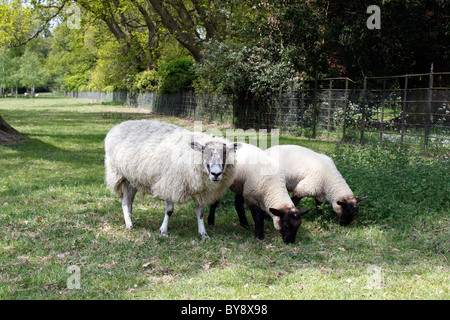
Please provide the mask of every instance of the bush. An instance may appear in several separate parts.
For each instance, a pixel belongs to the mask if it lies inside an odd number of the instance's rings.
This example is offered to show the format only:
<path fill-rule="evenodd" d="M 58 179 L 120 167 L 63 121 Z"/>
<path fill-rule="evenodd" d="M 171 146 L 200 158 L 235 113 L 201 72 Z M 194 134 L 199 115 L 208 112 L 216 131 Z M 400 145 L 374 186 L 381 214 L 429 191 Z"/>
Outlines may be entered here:
<path fill-rule="evenodd" d="M 194 68 L 194 62 L 191 58 L 185 57 L 178 57 L 180 58 L 163 59 L 159 66 L 159 69 L 157 73 L 160 78 L 160 84 L 159 91 L 162 93 L 174 93 L 187 90 L 191 88 L 193 83 L 196 78 L 196 74 Z"/>
<path fill-rule="evenodd" d="M 64 82 L 64 86 L 67 91 L 78 91 L 81 86 L 85 86 L 88 84 L 88 80 L 85 75 L 81 74 L 76 74 L 65 78 Z"/>
<path fill-rule="evenodd" d="M 133 93 L 140 93 L 153 92 L 158 91 L 159 85 L 159 81 L 160 81 L 156 70 L 152 70 L 148 71 L 144 71 L 136 75 L 134 80 L 133 83 L 132 89 Z"/>

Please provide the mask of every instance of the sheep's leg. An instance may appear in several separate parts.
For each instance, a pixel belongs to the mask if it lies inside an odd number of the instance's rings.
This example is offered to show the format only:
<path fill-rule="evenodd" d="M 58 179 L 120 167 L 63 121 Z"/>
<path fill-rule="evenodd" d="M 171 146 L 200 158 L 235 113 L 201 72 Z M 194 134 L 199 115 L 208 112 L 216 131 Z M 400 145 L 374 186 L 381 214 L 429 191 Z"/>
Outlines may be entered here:
<path fill-rule="evenodd" d="M 137 190 L 132 186 L 128 183 L 126 184 L 122 184 L 121 190 L 122 192 L 121 200 L 124 217 L 125 225 L 126 223 L 126 228 L 131 229 L 133 229 L 132 218 L 132 206 Z"/>
<path fill-rule="evenodd" d="M 300 201 L 301 201 L 302 197 L 297 196 L 293 194 L 292 198 L 291 199 L 295 207 L 297 206 Z"/>
<path fill-rule="evenodd" d="M 215 223 L 215 212 L 217 207 L 219 203 L 219 201 L 217 201 L 210 206 L 210 211 L 208 217 L 208 225 L 213 226 Z"/>
<path fill-rule="evenodd" d="M 206 232 L 203 219 L 203 208 L 201 207 L 196 207 L 196 211 L 198 226 L 198 234 L 200 239 L 209 239 L 209 237 Z"/>
<path fill-rule="evenodd" d="M 169 219 L 173 212 L 174 208 L 174 206 L 172 202 L 166 201 L 165 204 L 165 214 L 163 222 L 160 228 L 159 233 L 160 237 L 168 237 L 168 227 Z"/>
<path fill-rule="evenodd" d="M 249 224 L 246 215 L 245 216 L 244 198 L 242 195 L 236 194 L 235 197 L 235 207 L 236 211 L 238 214 L 240 225 L 246 229 L 249 229 Z"/>
<path fill-rule="evenodd" d="M 315 199 L 316 207 L 316 212 L 317 216 L 323 214 L 323 212 L 320 208 L 320 206 L 321 206 L 323 202 L 316 200 Z"/>
<path fill-rule="evenodd" d="M 265 214 L 260 207 L 255 205 L 250 205 L 249 208 L 252 214 L 254 220 L 255 226 L 255 237 L 260 240 L 263 240 L 265 236 L 264 235 L 264 216 Z"/>

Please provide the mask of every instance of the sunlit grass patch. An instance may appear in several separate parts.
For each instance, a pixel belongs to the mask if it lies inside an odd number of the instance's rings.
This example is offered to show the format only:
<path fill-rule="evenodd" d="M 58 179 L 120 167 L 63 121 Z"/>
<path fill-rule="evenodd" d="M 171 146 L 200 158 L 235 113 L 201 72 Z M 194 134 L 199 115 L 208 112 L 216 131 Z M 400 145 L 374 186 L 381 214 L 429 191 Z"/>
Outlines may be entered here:
<path fill-rule="evenodd" d="M 133 219 L 136 228 L 130 231 L 125 228 L 119 199 L 109 193 L 104 184 L 104 138 L 109 129 L 120 122 L 132 119 L 152 118 L 192 127 L 193 120 L 161 116 L 119 105 L 104 105 L 92 101 L 50 97 L 33 100 L 15 99 L 0 100 L 0 114 L 14 127 L 28 136 L 21 144 L 0 146 L 0 298 L 5 299 L 328 299 L 448 299 L 449 249 L 449 164 L 445 161 L 410 155 L 407 151 L 383 145 L 362 147 L 281 136 L 281 143 L 300 144 L 332 156 L 337 166 L 357 196 L 370 196 L 361 206 L 360 212 L 351 226 L 343 227 L 337 223 L 337 216 L 329 204 L 324 204 L 322 216 L 315 213 L 313 199 L 303 199 L 300 207 L 313 209 L 304 219 L 295 243 L 286 246 L 270 221 L 265 222 L 266 239 L 258 242 L 253 235 L 253 224 L 249 213 L 250 230 L 240 227 L 233 204 L 234 196 L 228 191 L 217 210 L 216 226 L 206 226 L 210 240 L 201 242 L 198 238 L 194 204 L 176 205 L 169 226 L 169 239 L 159 239 L 158 231 L 163 219 L 164 202 L 139 193 L 134 204 Z M 79 268 L 79 287 L 74 289 L 69 286 L 72 267 Z"/>

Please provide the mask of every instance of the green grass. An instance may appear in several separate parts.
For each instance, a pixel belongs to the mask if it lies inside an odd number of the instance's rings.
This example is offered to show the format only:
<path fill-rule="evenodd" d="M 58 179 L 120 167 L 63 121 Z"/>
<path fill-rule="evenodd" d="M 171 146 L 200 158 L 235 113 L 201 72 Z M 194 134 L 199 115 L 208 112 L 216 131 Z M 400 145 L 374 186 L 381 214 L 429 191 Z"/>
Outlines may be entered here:
<path fill-rule="evenodd" d="M 281 143 L 296 143 L 331 155 L 357 196 L 370 196 L 361 206 L 359 217 L 348 227 L 340 227 L 330 205 L 324 205 L 324 214 L 318 217 L 314 212 L 305 217 L 294 245 L 285 245 L 271 223 L 266 222 L 264 242 L 256 240 L 251 231 L 240 227 L 233 206 L 233 196 L 228 192 L 218 209 L 215 227 L 206 226 L 211 239 L 207 242 L 198 240 L 194 205 L 189 203 L 177 207 L 169 225 L 169 239 L 159 239 L 158 230 L 163 219 L 164 204 L 141 194 L 137 196 L 133 218 L 136 229 L 129 231 L 124 226 L 119 199 L 110 195 L 104 185 L 103 140 L 108 130 L 118 123 L 130 119 L 155 118 L 191 127 L 191 120 L 159 116 L 123 106 L 52 96 L 34 99 L 0 99 L 0 114 L 14 127 L 28 136 L 21 144 L 0 146 L 0 299 L 449 299 L 449 210 L 450 200 L 449 163 L 438 159 L 422 158 L 395 147 L 384 145 L 362 147 L 281 136 Z M 80 289 L 71 289 L 70 282 L 79 275 Z M 300 206 L 313 208 L 314 201 L 305 198 Z M 79 269 L 78 275 L 67 273 L 71 266 Z"/>

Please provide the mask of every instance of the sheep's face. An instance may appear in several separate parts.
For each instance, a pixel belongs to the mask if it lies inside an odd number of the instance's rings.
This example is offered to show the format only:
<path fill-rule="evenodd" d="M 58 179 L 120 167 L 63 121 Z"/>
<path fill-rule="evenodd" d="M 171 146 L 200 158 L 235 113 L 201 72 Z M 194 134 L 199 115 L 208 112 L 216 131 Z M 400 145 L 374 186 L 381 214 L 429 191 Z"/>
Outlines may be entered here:
<path fill-rule="evenodd" d="M 204 171 L 208 174 L 209 178 L 212 182 L 217 182 L 221 180 L 227 164 L 230 154 L 234 154 L 242 145 L 238 143 L 231 143 L 225 144 L 221 142 L 217 141 L 209 141 L 204 146 L 197 142 L 191 142 L 191 148 L 196 151 L 202 152 L 202 160 Z"/>
<path fill-rule="evenodd" d="M 303 210 L 301 211 L 295 208 L 284 209 L 280 210 L 272 208 L 269 208 L 270 212 L 275 216 L 279 217 L 278 227 L 276 228 L 280 231 L 283 241 L 286 243 L 294 243 L 296 236 L 298 230 L 302 222 L 302 216 L 310 210 Z"/>
<path fill-rule="evenodd" d="M 366 199 L 367 199 L 367 197 L 363 197 L 361 198 L 350 198 L 338 200 L 336 203 L 337 207 L 335 210 L 338 213 L 339 217 L 339 224 L 343 226 L 347 226 L 359 212 L 359 207 L 358 203 Z"/>

